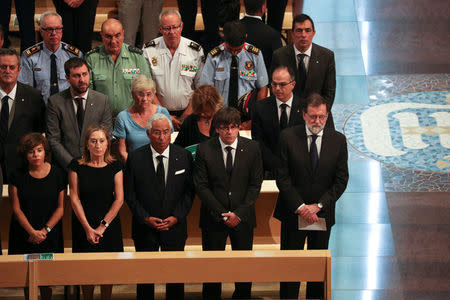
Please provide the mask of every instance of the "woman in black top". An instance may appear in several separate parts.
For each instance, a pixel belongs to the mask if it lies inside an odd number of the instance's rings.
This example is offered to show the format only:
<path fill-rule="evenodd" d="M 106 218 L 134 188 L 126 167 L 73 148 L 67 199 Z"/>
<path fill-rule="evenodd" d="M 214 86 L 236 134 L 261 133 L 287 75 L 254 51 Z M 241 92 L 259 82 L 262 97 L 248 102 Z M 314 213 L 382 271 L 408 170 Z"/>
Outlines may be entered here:
<path fill-rule="evenodd" d="M 200 143 L 208 139 L 216 133 L 213 125 L 212 127 L 212 120 L 215 113 L 218 110 L 223 106 L 223 99 L 216 89 L 216 88 L 210 85 L 201 85 L 195 89 L 191 97 L 191 104 L 194 112 L 184 120 L 177 137 L 174 143 L 184 147 L 186 147 Z"/>
<path fill-rule="evenodd" d="M 19 153 L 26 162 L 28 168 L 13 173 L 10 178 L 9 193 L 11 199 L 13 214 L 11 221 L 8 250 L 8 254 L 47 253 L 64 252 L 61 223 L 60 221 L 63 215 L 63 202 L 66 189 L 65 177 L 62 170 L 50 164 L 50 148 L 46 139 L 41 133 L 30 133 L 23 137 L 19 146 Z M 52 291 L 50 287 L 40 287 L 41 299 L 51 299 Z M 27 288 L 24 293 L 27 294 Z"/>

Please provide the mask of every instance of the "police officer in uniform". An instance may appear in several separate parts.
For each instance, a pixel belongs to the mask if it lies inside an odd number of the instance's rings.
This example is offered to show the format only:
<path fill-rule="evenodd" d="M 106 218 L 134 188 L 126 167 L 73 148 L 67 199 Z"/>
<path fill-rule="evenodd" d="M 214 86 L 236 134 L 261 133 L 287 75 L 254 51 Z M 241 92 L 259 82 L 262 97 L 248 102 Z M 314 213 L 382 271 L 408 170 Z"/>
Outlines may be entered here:
<path fill-rule="evenodd" d="M 190 96 L 198 84 L 203 66 L 204 56 L 202 47 L 198 44 L 188 39 L 181 36 L 183 25 L 181 21 L 181 17 L 178 11 L 172 9 L 161 12 L 159 30 L 163 35 L 145 44 L 143 51 L 149 65 L 152 76 L 156 83 L 156 93 L 159 100 L 163 106 L 167 108 L 171 115 L 173 124 L 177 130 L 184 119 L 192 113 L 192 109 L 190 103 Z"/>
<path fill-rule="evenodd" d="M 21 56 L 21 62 L 22 68 L 18 78 L 19 82 L 32 86 L 41 91 L 45 104 L 51 95 L 68 88 L 69 84 L 65 77 L 64 64 L 70 57 L 83 57 L 80 50 L 68 44 L 61 41 L 62 35 L 62 19 L 56 12 L 44 12 L 39 19 L 40 26 L 39 30 L 42 37 L 43 41 L 25 50 Z"/>
<path fill-rule="evenodd" d="M 108 19 L 102 25 L 101 34 L 103 45 L 95 48 L 86 54 L 86 60 L 91 69 L 90 83 L 90 87 L 108 96 L 113 117 L 116 117 L 119 112 L 127 108 L 132 104 L 131 87 L 132 81 L 140 74 L 146 75 L 147 77 L 151 78 L 150 72 L 142 50 L 124 43 L 124 31 L 120 22 L 115 19 Z"/>
<path fill-rule="evenodd" d="M 254 89 L 257 94 L 257 101 L 267 97 L 268 89 L 268 77 L 262 54 L 260 50 L 251 44 L 245 43 L 246 35 L 244 25 L 238 21 L 233 21 L 225 24 L 223 30 L 225 42 L 211 51 L 208 55 L 202 73 L 199 84 L 209 84 L 215 86 L 224 99 L 225 106 L 237 107 L 237 102 L 240 97 Z M 241 124 L 241 129 L 250 129 L 250 120 Z"/>

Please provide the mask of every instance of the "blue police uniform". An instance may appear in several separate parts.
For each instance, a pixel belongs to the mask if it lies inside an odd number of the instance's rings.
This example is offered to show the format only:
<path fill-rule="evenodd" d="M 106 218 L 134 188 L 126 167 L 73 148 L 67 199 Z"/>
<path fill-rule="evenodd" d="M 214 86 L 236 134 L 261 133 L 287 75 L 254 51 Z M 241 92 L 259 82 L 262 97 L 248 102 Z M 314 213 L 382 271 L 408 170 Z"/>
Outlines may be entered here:
<path fill-rule="evenodd" d="M 238 98 L 239 98 L 246 93 L 256 88 L 262 88 L 268 84 L 268 76 L 262 53 L 259 49 L 250 44 L 245 43 L 242 51 L 237 54 L 238 66 Z M 222 44 L 209 52 L 202 73 L 199 84 L 209 84 L 215 86 L 216 88 L 222 96 L 225 106 L 228 106 L 228 96 L 229 88 L 230 70 L 232 55 L 229 51 L 225 51 L 225 44 Z"/>
<path fill-rule="evenodd" d="M 23 51 L 21 58 L 21 63 L 22 67 L 18 79 L 19 82 L 32 86 L 40 90 L 46 104 L 50 94 L 51 59 L 50 55 L 53 53 L 45 46 L 43 42 L 41 42 Z M 77 56 L 82 58 L 82 52 L 78 49 L 62 41 L 60 46 L 55 53 L 57 70 L 58 84 L 59 91 L 62 91 L 66 89 L 70 86 L 65 77 L 64 64 L 69 58 Z"/>

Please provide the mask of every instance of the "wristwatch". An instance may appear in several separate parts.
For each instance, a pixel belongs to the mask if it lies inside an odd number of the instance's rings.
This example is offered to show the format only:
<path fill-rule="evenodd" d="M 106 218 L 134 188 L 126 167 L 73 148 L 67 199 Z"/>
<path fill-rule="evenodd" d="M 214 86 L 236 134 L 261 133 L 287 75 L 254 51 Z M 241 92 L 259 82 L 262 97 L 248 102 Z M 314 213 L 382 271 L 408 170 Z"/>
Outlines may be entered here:
<path fill-rule="evenodd" d="M 323 208 L 323 204 L 319 202 L 317 205 L 319 209 L 322 209 Z"/>
<path fill-rule="evenodd" d="M 108 221 L 107 223 L 103 218 L 100 223 L 101 223 L 101 225 L 105 226 L 107 228 L 109 225 Z"/>
<path fill-rule="evenodd" d="M 44 227 L 48 234 L 49 233 L 50 233 L 52 229 L 47 225 L 44 226 Z"/>

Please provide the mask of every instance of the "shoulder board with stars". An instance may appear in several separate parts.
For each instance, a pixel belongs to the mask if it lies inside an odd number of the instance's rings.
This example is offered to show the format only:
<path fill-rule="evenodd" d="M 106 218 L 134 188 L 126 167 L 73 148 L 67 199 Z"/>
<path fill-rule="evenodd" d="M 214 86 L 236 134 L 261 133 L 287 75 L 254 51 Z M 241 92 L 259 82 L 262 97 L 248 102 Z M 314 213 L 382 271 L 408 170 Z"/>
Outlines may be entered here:
<path fill-rule="evenodd" d="M 150 41 L 144 44 L 144 48 L 152 47 L 156 47 L 157 43 L 153 40 Z"/>
<path fill-rule="evenodd" d="M 128 48 L 129 51 L 133 53 L 141 54 L 142 55 L 143 53 L 144 52 L 140 49 L 134 46 L 129 45 Z"/>
<path fill-rule="evenodd" d="M 252 45 L 249 45 L 249 46 L 245 48 L 248 52 L 253 53 L 251 54 L 259 55 L 260 51 L 258 48 Z"/>
<path fill-rule="evenodd" d="M 189 47 L 197 51 L 200 51 L 201 47 L 200 45 L 194 42 L 191 42 L 189 45 Z"/>
<path fill-rule="evenodd" d="M 100 46 L 98 46 L 92 49 L 86 53 L 86 56 L 88 56 L 94 53 L 98 53 L 100 50 Z"/>
<path fill-rule="evenodd" d="M 71 45 L 67 44 L 63 44 L 63 49 L 68 52 L 74 54 L 75 56 L 79 56 L 80 50 L 77 48 Z"/>
<path fill-rule="evenodd" d="M 214 57 L 220 54 L 222 51 L 220 48 L 221 47 L 217 47 L 215 48 L 208 53 L 213 57 Z"/>
<path fill-rule="evenodd" d="M 40 44 L 36 44 L 38 45 L 35 45 L 29 48 L 24 51 L 27 57 L 29 57 L 41 51 L 42 49 L 42 45 Z"/>

